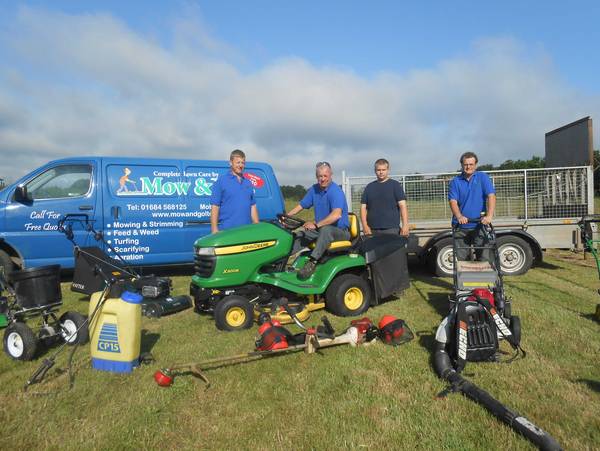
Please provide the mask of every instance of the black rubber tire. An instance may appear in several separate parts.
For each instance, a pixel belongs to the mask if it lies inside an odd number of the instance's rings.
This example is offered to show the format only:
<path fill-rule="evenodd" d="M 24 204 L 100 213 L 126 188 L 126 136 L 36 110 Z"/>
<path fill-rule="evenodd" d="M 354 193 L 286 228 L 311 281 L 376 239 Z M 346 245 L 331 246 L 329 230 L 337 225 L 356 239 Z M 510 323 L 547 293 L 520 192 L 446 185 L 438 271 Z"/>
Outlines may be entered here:
<path fill-rule="evenodd" d="M 15 322 L 11 324 L 6 328 L 3 341 L 4 351 L 8 356 L 15 360 L 27 361 L 32 360 L 36 352 L 38 342 L 32 330 L 24 323 Z"/>
<path fill-rule="evenodd" d="M 326 290 L 325 299 L 326 297 L 326 306 L 329 311 L 337 316 L 356 316 L 361 314 L 369 308 L 372 294 L 369 282 L 362 277 L 354 274 L 342 274 L 334 279 Z M 356 307 L 348 306 L 347 301 L 357 303 Z M 351 296 L 351 299 L 347 300 L 347 296 Z M 350 294 L 350 290 L 353 290 Z"/>
<path fill-rule="evenodd" d="M 516 344 L 519 345 L 521 340 L 521 325 L 520 318 L 517 316 L 512 316 L 511 319 L 510 326 L 510 330 L 514 338 Z"/>
<path fill-rule="evenodd" d="M 0 267 L 4 268 L 5 279 L 8 281 L 9 279 L 9 275 L 15 268 L 15 266 L 10 257 L 4 250 L 0 250 Z"/>
<path fill-rule="evenodd" d="M 501 268 L 503 275 L 520 275 L 525 273 L 531 268 L 533 261 L 533 253 L 529 244 L 523 239 L 519 237 L 511 235 L 498 237 L 497 242 Z"/>
<path fill-rule="evenodd" d="M 61 329 L 60 334 L 64 341 L 70 346 L 78 344 L 86 344 L 89 340 L 89 332 L 88 325 L 84 316 L 77 312 L 69 311 L 60 316 L 59 322 Z"/>
<path fill-rule="evenodd" d="M 161 305 L 157 303 L 153 302 L 149 303 L 147 303 L 144 307 L 144 315 L 149 318 L 159 318 L 162 316 L 163 310 Z"/>
<path fill-rule="evenodd" d="M 429 254 L 428 261 L 428 265 L 432 273 L 439 277 L 452 277 L 453 275 L 452 253 L 453 247 L 453 239 L 449 237 L 447 238 L 443 238 L 434 245 Z"/>
<path fill-rule="evenodd" d="M 245 297 L 237 295 L 231 295 L 225 297 L 216 303 L 214 311 L 214 318 L 217 329 L 225 331 L 237 331 L 250 328 L 253 323 L 253 308 L 249 301 Z"/>

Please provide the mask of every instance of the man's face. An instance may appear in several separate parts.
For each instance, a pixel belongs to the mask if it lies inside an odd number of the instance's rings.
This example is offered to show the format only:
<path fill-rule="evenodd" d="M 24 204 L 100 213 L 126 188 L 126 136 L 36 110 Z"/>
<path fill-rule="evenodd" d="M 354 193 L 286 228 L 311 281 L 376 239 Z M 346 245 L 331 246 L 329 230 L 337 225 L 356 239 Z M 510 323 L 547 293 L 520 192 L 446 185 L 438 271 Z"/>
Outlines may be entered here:
<path fill-rule="evenodd" d="M 387 180 L 389 171 L 389 167 L 385 164 L 380 164 L 382 165 L 376 165 L 375 168 L 375 173 L 378 181 L 382 182 L 383 181 Z"/>
<path fill-rule="evenodd" d="M 462 162 L 462 168 L 465 175 L 469 178 L 473 175 L 476 170 L 477 164 L 476 159 L 471 157 L 472 158 L 464 158 Z"/>
<path fill-rule="evenodd" d="M 332 173 L 330 168 L 326 166 L 320 166 L 316 171 L 316 175 L 317 181 L 321 189 L 326 189 L 331 182 Z"/>
<path fill-rule="evenodd" d="M 230 160 L 230 164 L 232 172 L 238 176 L 242 176 L 243 171 L 245 166 L 245 159 L 238 156 L 234 156 L 233 159 Z"/>

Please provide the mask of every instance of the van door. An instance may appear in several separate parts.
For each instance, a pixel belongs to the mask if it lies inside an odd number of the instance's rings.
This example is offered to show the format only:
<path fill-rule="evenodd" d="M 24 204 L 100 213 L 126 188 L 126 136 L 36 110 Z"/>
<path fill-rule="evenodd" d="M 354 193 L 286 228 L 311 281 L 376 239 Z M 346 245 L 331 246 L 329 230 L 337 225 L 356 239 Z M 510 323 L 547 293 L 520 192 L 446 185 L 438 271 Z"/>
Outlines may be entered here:
<path fill-rule="evenodd" d="M 130 265 L 159 265 L 181 263 L 188 263 L 192 261 L 189 250 L 184 251 L 182 231 L 184 224 L 178 213 L 187 208 L 183 199 L 189 188 L 182 180 L 178 162 L 170 160 L 133 160 L 129 161 L 117 159 L 106 161 L 103 171 L 107 180 L 104 191 L 104 229 L 105 237 L 110 246 L 107 250 L 108 255 L 115 257 L 115 252 Z"/>
<path fill-rule="evenodd" d="M 32 177 L 20 184 L 26 188 L 30 200 L 15 200 L 14 192 L 10 194 L 6 212 L 6 240 L 22 255 L 24 268 L 52 264 L 59 264 L 64 268 L 70 268 L 74 266 L 72 245 L 65 236 L 57 231 L 57 224 L 60 217 L 66 214 L 85 214 L 93 221 L 98 209 L 98 203 L 96 185 L 96 161 L 77 160 L 72 162 L 56 162 L 32 174 Z M 74 227 L 75 241 L 82 246 L 90 245 L 91 235 L 81 227 Z"/>

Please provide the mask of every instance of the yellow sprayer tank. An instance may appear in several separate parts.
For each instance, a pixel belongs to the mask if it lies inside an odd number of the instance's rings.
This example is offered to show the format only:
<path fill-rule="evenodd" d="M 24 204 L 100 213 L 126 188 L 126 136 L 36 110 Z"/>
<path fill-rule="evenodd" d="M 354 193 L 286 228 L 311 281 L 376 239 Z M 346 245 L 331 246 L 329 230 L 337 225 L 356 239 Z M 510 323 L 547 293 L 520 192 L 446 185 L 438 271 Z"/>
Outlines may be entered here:
<path fill-rule="evenodd" d="M 95 316 L 90 322 L 89 329 L 91 346 L 92 368 L 100 370 L 122 373 L 132 372 L 133 368 L 139 365 L 139 361 L 141 342 L 141 306 L 142 296 L 136 293 L 124 291 L 119 298 L 108 298 Z M 96 292 L 91 296 L 89 308 L 90 318 L 100 300 L 103 292 Z"/>

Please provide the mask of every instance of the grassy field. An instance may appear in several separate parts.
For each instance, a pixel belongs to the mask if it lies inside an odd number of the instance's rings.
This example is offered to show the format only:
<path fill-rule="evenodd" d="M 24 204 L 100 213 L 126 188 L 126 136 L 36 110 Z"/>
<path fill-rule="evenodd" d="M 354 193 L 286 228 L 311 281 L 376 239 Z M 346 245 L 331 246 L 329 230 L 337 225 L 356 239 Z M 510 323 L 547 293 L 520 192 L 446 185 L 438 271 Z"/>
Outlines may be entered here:
<path fill-rule="evenodd" d="M 397 348 L 378 344 L 372 347 L 327 349 L 316 355 L 295 354 L 209 371 L 210 388 L 191 376 L 178 376 L 170 389 L 156 386 L 152 374 L 159 368 L 177 362 L 188 362 L 252 351 L 257 327 L 240 333 L 218 332 L 211 318 L 188 311 L 160 319 L 143 319 L 143 351 L 150 351 L 157 362 L 135 370 L 131 375 L 118 375 L 91 370 L 88 346 L 74 354 L 75 384 L 70 391 L 64 370 L 68 353 L 63 353 L 44 383 L 24 393 L 21 387 L 50 351 L 41 354 L 31 363 L 14 362 L 4 355 L 0 356 L 0 417 L 5 447 L 13 449 L 402 449 L 533 449 L 530 444 L 479 406 L 455 393 L 440 401 L 434 396 L 446 387 L 435 375 L 431 366 L 433 332 L 447 310 L 447 296 L 451 291 L 451 280 L 430 277 L 417 267 L 411 267 L 412 285 L 400 298 L 371 309 L 367 314 L 376 321 L 384 314 L 394 314 L 406 320 L 418 337 L 413 341 Z M 600 325 L 592 319 L 592 312 L 600 299 L 596 291 L 600 283 L 591 259 L 565 252 L 548 254 L 545 262 L 522 277 L 507 278 L 507 290 L 514 300 L 514 312 L 522 317 L 523 345 L 528 357 L 509 364 L 468 364 L 465 376 L 552 434 L 567 449 L 596 449 L 600 448 Z M 65 282 L 63 310 L 87 311 L 88 301 L 71 292 Z M 174 276 L 176 295 L 187 292 L 190 277 L 187 273 Z M 329 316 L 340 333 L 349 325 L 349 319 Z M 317 324 L 321 315 L 316 311 L 307 323 Z"/>

